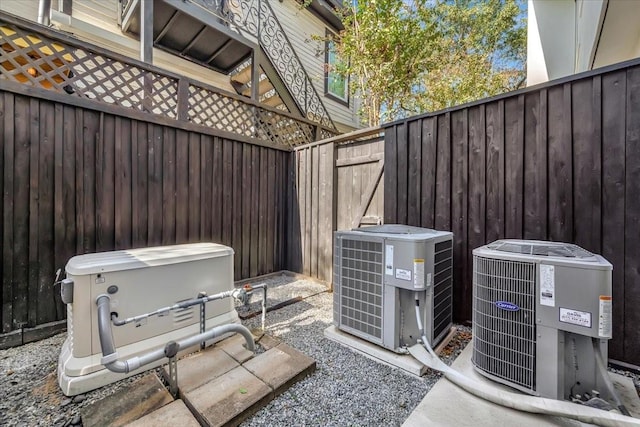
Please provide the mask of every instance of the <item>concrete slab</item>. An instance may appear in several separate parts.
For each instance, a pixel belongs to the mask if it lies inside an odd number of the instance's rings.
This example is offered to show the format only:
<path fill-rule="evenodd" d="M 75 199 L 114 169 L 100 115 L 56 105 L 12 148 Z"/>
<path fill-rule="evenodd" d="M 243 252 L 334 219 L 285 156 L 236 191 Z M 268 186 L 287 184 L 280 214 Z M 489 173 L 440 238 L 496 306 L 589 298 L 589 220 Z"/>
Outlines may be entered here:
<path fill-rule="evenodd" d="M 191 355 L 178 361 L 178 386 L 181 393 L 185 393 L 199 387 L 205 383 L 210 381 L 239 366 L 239 363 L 225 352 L 217 347 L 210 347 L 205 350 Z M 169 370 L 167 364 L 162 368 L 162 372 L 165 379 L 169 378 Z"/>
<path fill-rule="evenodd" d="M 444 378 L 441 378 L 416 408 L 404 423 L 402 427 L 443 426 L 472 427 L 510 427 L 516 425 L 520 427 L 569 427 L 586 426 L 589 425 L 565 418 L 525 413 L 491 403 L 476 397 L 466 392 Z M 457 358 L 452 367 L 463 374 L 490 387 L 501 390 L 515 391 L 508 387 L 491 381 L 475 372 L 471 363 L 472 345 L 468 345 Z M 613 373 L 614 382 L 619 383 L 621 376 Z"/>
<path fill-rule="evenodd" d="M 244 363 L 244 367 L 272 388 L 276 395 L 280 394 L 300 379 L 314 371 L 316 367 L 315 360 L 282 342 L 276 347 L 270 349 L 256 357 Z"/>
<path fill-rule="evenodd" d="M 199 423 L 191 413 L 182 400 L 176 400 L 137 420 L 127 425 L 129 427 L 155 427 L 163 425 L 168 426 L 193 427 L 200 427 Z"/>
<path fill-rule="evenodd" d="M 88 405 L 80 410 L 83 426 L 88 427 L 109 425 L 114 427 L 123 426 L 152 412 L 173 401 L 171 396 L 155 373 L 149 373 L 138 380 L 128 385 L 112 395 Z"/>
<path fill-rule="evenodd" d="M 184 394 L 183 399 L 188 407 L 202 425 L 209 426 L 235 426 L 255 412 L 273 398 L 273 394 L 271 388 L 252 374 L 242 366 L 238 366 L 225 374 L 191 391 Z"/>
<path fill-rule="evenodd" d="M 282 342 L 278 339 L 270 335 L 266 334 L 264 334 L 257 342 L 263 347 L 265 351 L 275 347 L 281 344 Z"/>
<path fill-rule="evenodd" d="M 216 349 L 220 349 L 226 353 L 239 363 L 243 363 L 248 360 L 254 357 L 254 353 L 246 349 L 246 341 L 243 336 L 239 334 L 232 335 L 233 336 L 222 341 L 216 345 Z"/>
<path fill-rule="evenodd" d="M 377 345 L 344 332 L 340 330 L 333 325 L 324 330 L 324 336 L 330 339 L 348 347 L 361 354 L 377 362 L 400 369 L 412 375 L 420 377 L 426 373 L 427 368 L 416 360 L 410 355 L 399 354 L 385 349 Z"/>

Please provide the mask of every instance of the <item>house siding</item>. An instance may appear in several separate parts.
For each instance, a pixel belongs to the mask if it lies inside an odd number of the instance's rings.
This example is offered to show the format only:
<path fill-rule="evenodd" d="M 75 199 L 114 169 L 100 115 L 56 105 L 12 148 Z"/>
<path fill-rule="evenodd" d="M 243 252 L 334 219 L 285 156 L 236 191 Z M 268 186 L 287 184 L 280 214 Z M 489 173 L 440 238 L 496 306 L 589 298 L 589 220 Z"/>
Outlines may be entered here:
<path fill-rule="evenodd" d="M 324 47 L 324 42 L 313 38 L 318 36 L 324 37 L 328 27 L 325 23 L 309 11 L 301 9 L 299 4 L 294 0 L 286 0 L 282 2 L 269 2 L 280 22 L 309 76 L 312 82 L 334 122 L 341 131 L 346 131 L 361 127 L 357 114 L 356 103 L 352 98 L 348 106 L 324 96 L 324 64 L 325 60 Z"/>

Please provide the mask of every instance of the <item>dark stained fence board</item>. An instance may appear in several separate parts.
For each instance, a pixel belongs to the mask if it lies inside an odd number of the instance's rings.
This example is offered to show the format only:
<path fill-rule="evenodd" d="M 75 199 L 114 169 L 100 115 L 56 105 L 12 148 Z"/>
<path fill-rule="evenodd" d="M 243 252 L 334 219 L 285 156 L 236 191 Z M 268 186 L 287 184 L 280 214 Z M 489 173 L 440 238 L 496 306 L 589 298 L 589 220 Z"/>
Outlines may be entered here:
<path fill-rule="evenodd" d="M 548 94 L 548 190 L 549 239 L 557 241 L 571 241 L 573 233 L 573 167 L 571 125 L 571 84 L 567 84 L 554 87 L 549 89 Z"/>
<path fill-rule="evenodd" d="M 433 117 L 422 121 L 421 142 L 420 189 L 420 224 L 429 228 L 433 228 L 435 223 L 435 208 L 436 204 L 435 193 L 436 184 L 437 134 L 437 118 Z"/>
<path fill-rule="evenodd" d="M 175 164 L 176 176 L 176 243 L 180 244 L 187 243 L 188 239 L 188 225 L 189 195 L 188 187 L 189 183 L 189 159 L 188 155 L 189 151 L 189 134 L 181 130 L 176 130 L 176 160 Z"/>
<path fill-rule="evenodd" d="M 40 171 L 39 167 L 40 145 L 41 144 L 40 105 L 37 99 L 30 99 L 29 120 L 30 131 L 28 144 L 29 148 L 29 186 L 27 191 L 29 192 L 29 206 L 26 214 L 29 240 L 27 244 L 28 250 L 28 289 L 29 295 L 37 295 L 38 289 L 38 264 L 39 216 L 39 207 L 40 185 L 39 175 Z M 27 299 L 28 313 L 27 321 L 29 326 L 34 326 L 37 322 L 37 307 L 38 299 Z M 42 132 L 47 132 L 44 128 Z"/>
<path fill-rule="evenodd" d="M 485 114 L 486 118 L 486 221 L 485 225 L 486 241 L 490 242 L 498 239 L 504 237 L 504 162 L 505 158 L 504 153 L 504 100 L 486 104 Z"/>
<path fill-rule="evenodd" d="M 420 171 L 422 164 L 422 120 L 415 120 L 408 123 L 407 127 L 408 131 L 408 160 L 407 167 L 408 171 L 407 184 L 407 225 L 419 226 L 421 222 L 421 175 Z"/>
<path fill-rule="evenodd" d="M 201 135 L 201 139 L 200 143 L 201 147 L 200 168 L 201 193 L 200 204 L 200 241 L 210 242 L 212 239 L 212 222 L 213 216 L 212 209 L 212 193 L 213 161 L 213 137 L 206 135 Z"/>
<path fill-rule="evenodd" d="M 505 101 L 505 238 L 522 238 L 523 214 L 524 147 L 524 95 L 520 95 L 516 98 L 510 98 Z"/>
<path fill-rule="evenodd" d="M 526 95 L 525 102 L 524 159 L 524 207 L 523 238 L 528 239 L 544 239 L 547 234 L 547 203 L 546 199 L 547 189 L 547 158 L 546 135 L 546 97 L 547 89 L 538 92 Z"/>
<path fill-rule="evenodd" d="M 484 104 L 476 107 L 469 109 L 469 143 L 468 202 L 468 255 L 470 258 L 472 249 L 484 244 L 486 240 L 485 230 L 486 226 L 486 160 L 486 112 Z"/>
<path fill-rule="evenodd" d="M 627 93 L 626 104 L 626 163 L 625 167 L 626 175 L 625 198 L 625 262 L 624 269 L 625 273 L 624 296 L 625 311 L 624 320 L 624 360 L 640 365 L 640 309 L 640 255 L 640 246 L 638 235 L 640 228 L 640 90 L 640 67 L 637 66 L 628 70 L 626 86 Z"/>
<path fill-rule="evenodd" d="M 451 156 L 451 118 L 449 113 L 437 117 L 437 150 L 435 182 L 435 228 L 441 230 L 451 230 L 451 169 L 452 165 Z M 458 237 L 454 235 L 454 240 Z"/>
<path fill-rule="evenodd" d="M 401 224 L 406 224 L 408 219 L 407 211 L 408 205 L 408 195 L 407 191 L 408 187 L 408 141 L 407 137 L 408 131 L 406 122 L 403 124 L 398 125 L 396 129 L 397 133 L 397 138 L 396 142 L 397 148 L 397 186 L 398 190 L 397 199 L 397 216 L 396 221 Z"/>
<path fill-rule="evenodd" d="M 162 129 L 159 125 L 148 124 L 148 129 L 148 190 L 148 246 L 158 246 L 162 244 L 162 209 L 157 208 L 162 205 L 163 161 L 162 156 L 163 152 Z"/>
<path fill-rule="evenodd" d="M 624 358 L 625 307 L 626 307 L 624 291 L 625 281 L 625 239 L 620 237 L 620 231 L 625 229 L 625 114 L 619 114 L 625 110 L 626 94 L 626 72 L 622 71 L 603 76 L 602 83 L 602 108 L 603 148 L 602 177 L 603 188 L 602 199 L 602 255 L 613 264 L 613 320 L 616 330 L 612 338 L 609 342 L 609 351 L 610 357 L 619 360 Z"/>
<path fill-rule="evenodd" d="M 398 200 L 397 196 L 398 182 L 397 144 L 397 126 L 395 126 L 385 129 L 385 147 L 384 156 L 385 160 L 384 193 L 384 222 L 389 223 L 397 223 L 397 208 Z"/>
<path fill-rule="evenodd" d="M 3 93 L 2 97 L 4 101 L 3 110 L 3 136 L 2 141 L 3 167 L 1 173 L 3 177 L 2 196 L 2 239 L 2 268 L 2 332 L 8 332 L 14 329 L 13 290 L 15 282 L 13 278 L 13 263 L 15 251 L 14 240 L 13 214 L 14 206 L 14 169 L 15 141 L 15 103 L 13 94 Z"/>
<path fill-rule="evenodd" d="M 167 245 L 176 241 L 176 149 L 175 130 L 168 128 L 164 128 L 162 139 L 162 235 L 162 244 Z"/>
<path fill-rule="evenodd" d="M 188 178 L 189 182 L 188 187 L 188 202 L 190 208 L 188 212 L 188 239 L 189 243 L 193 243 L 201 241 L 200 228 L 200 202 L 201 198 L 200 187 L 200 166 L 201 156 L 200 135 L 195 133 L 189 133 L 189 145 Z"/>

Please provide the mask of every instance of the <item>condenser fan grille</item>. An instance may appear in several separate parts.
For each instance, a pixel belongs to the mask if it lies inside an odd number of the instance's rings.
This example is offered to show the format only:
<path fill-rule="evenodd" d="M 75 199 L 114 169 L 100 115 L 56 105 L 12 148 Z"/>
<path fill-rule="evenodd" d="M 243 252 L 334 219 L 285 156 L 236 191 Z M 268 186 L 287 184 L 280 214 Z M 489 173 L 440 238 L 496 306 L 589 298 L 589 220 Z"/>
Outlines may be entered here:
<path fill-rule="evenodd" d="M 446 333 L 452 322 L 452 264 L 453 260 L 452 247 L 452 241 L 448 240 L 435 244 L 434 273 L 434 310 L 433 335 L 434 341 L 438 341 L 441 336 Z"/>
<path fill-rule="evenodd" d="M 473 278 L 474 296 L 473 306 L 474 314 L 474 340 L 473 362 L 475 366 L 493 376 L 520 387 L 526 391 L 535 392 L 535 355 L 536 347 L 535 324 L 535 295 L 536 269 L 534 263 L 486 258 L 477 256 L 474 259 L 474 274 Z"/>
<path fill-rule="evenodd" d="M 363 334 L 376 341 L 382 342 L 382 303 L 383 285 L 382 278 L 383 274 L 382 267 L 382 242 L 342 239 L 340 275 L 340 291 L 341 307 L 339 315 L 341 324 Z"/>

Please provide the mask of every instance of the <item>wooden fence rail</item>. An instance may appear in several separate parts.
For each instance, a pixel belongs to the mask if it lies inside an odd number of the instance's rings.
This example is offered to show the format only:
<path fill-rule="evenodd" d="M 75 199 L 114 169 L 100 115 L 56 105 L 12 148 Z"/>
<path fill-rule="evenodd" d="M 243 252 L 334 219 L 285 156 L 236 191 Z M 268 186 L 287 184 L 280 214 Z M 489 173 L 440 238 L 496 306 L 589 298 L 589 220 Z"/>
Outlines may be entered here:
<path fill-rule="evenodd" d="M 468 321 L 471 317 L 472 249 L 500 238 L 521 238 L 573 242 L 593 252 L 601 254 L 613 264 L 614 338 L 610 344 L 610 357 L 640 366 L 640 198 L 640 60 L 627 63 L 446 111 L 412 118 L 385 126 L 385 223 L 395 222 L 453 231 L 455 237 L 454 258 L 454 296 L 455 318 Z"/>
<path fill-rule="evenodd" d="M 245 278 L 285 269 L 285 193 L 289 152 L 119 115 L 46 99 L 51 91 L 31 89 L 31 93 L 41 93 L 43 97 L 27 96 L 7 90 L 0 90 L 0 159 L 0 204 L 1 302 L 1 333 L 65 318 L 65 310 L 53 285 L 55 269 L 62 268 L 71 256 L 90 252 L 202 241 L 216 241 L 235 249 L 235 278 Z"/>

